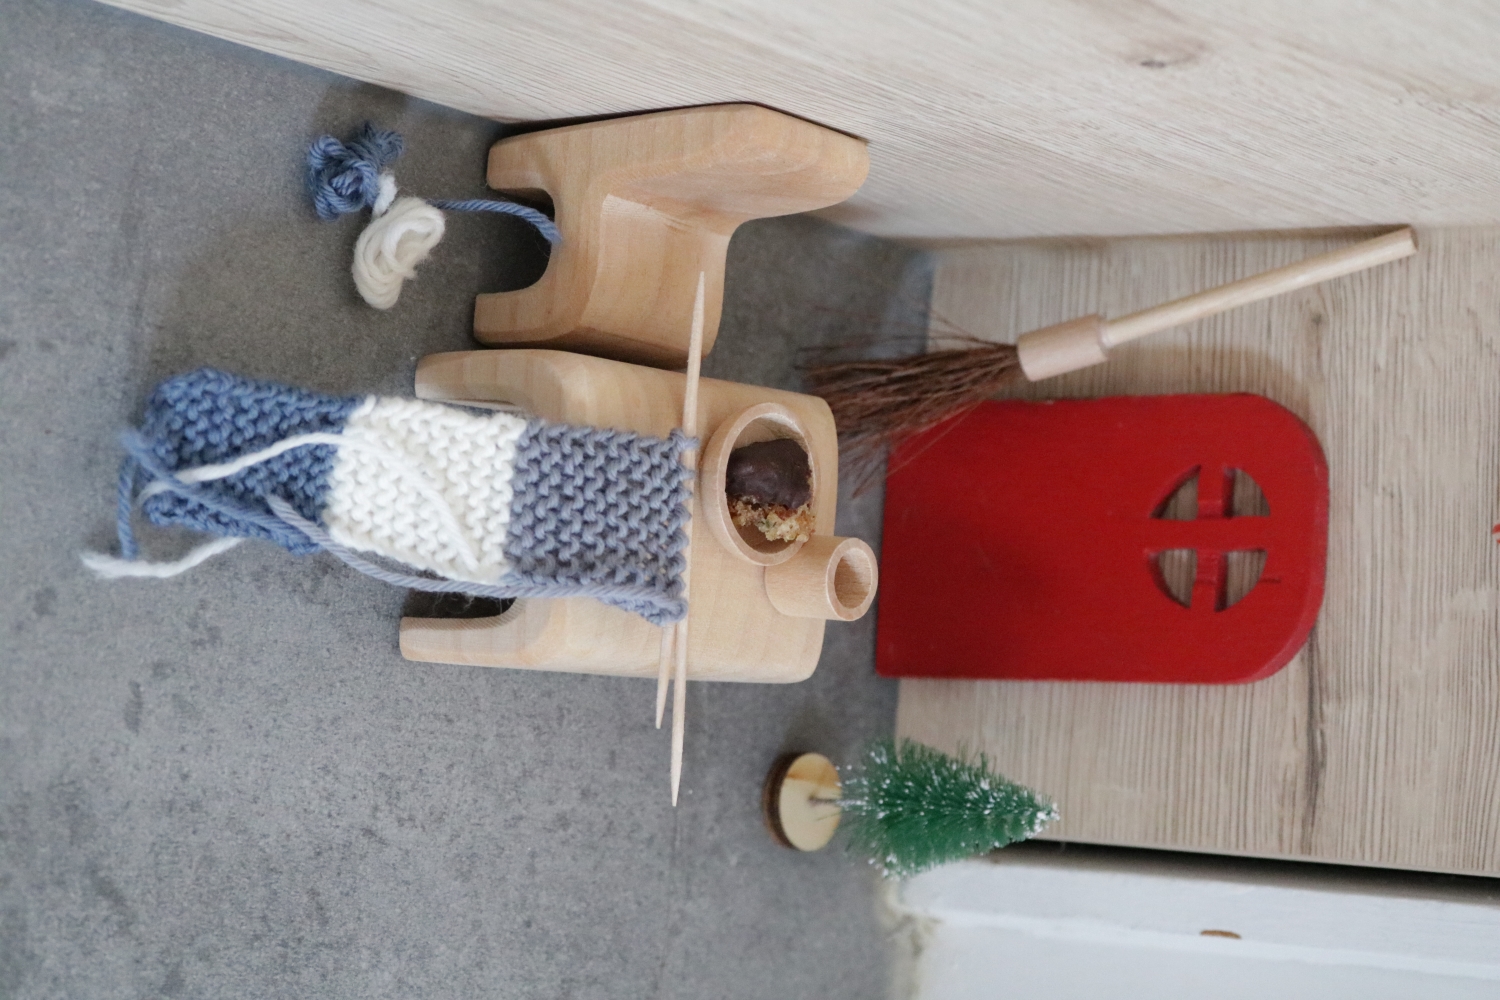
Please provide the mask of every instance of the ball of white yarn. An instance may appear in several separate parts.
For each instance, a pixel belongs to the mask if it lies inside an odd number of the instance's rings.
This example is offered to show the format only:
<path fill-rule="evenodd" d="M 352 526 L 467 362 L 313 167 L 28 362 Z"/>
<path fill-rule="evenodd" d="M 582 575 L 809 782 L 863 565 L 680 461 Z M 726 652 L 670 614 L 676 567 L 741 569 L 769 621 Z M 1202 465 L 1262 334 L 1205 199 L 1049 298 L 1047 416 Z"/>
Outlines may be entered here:
<path fill-rule="evenodd" d="M 419 198 L 402 197 L 395 200 L 388 211 L 376 216 L 356 241 L 352 271 L 355 284 L 361 296 L 369 305 L 382 310 L 389 309 L 397 302 L 403 282 L 414 275 L 416 267 L 440 241 L 444 233 L 444 217 L 441 211 Z"/>

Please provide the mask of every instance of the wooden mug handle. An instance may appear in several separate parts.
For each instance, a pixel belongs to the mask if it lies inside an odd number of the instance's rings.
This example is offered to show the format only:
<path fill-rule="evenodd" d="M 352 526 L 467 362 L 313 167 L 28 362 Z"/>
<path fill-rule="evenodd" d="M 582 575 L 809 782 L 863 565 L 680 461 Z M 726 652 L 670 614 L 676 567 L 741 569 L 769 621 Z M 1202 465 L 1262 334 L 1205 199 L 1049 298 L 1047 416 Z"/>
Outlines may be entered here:
<path fill-rule="evenodd" d="M 873 602 L 878 582 L 877 560 L 870 546 L 858 538 L 813 535 L 793 559 L 765 569 L 765 589 L 771 604 L 781 613 L 794 617 L 852 621 L 862 617 Z"/>

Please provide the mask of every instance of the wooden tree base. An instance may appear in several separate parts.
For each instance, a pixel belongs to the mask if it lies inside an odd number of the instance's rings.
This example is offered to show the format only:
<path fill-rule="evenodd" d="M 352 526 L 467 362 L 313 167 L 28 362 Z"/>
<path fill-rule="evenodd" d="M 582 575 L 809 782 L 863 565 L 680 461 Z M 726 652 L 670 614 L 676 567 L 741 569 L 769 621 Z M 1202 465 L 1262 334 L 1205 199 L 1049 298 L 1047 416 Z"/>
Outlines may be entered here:
<path fill-rule="evenodd" d="M 775 840 L 786 847 L 809 852 L 821 849 L 831 840 L 839 825 L 841 810 L 837 803 L 841 795 L 841 786 L 836 768 L 827 757 L 817 753 L 785 754 L 771 768 L 763 788 L 762 801 L 763 815 L 768 829 Z"/>

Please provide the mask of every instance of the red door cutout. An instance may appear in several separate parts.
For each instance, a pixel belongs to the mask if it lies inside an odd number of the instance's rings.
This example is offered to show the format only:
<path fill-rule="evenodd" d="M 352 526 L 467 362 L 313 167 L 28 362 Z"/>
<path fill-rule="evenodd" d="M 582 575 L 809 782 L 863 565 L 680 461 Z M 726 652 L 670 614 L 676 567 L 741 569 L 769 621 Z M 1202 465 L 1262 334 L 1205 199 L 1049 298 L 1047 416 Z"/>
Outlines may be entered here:
<path fill-rule="evenodd" d="M 1328 478 L 1325 458 L 1311 430 L 1291 412 L 1262 396 L 1235 393 L 1044 402 L 993 401 L 903 444 L 891 456 L 887 482 L 878 621 L 877 670 L 886 676 L 1239 684 L 1264 678 L 1282 668 L 1305 643 L 1322 601 L 1328 521 Z"/>

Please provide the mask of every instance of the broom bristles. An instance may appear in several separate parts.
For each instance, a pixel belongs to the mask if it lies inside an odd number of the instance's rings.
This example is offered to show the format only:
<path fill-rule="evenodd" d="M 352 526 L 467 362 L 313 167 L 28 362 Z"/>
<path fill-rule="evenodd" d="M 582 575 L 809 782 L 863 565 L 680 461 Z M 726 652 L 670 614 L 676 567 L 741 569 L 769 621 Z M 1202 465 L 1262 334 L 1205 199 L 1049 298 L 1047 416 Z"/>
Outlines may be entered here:
<path fill-rule="evenodd" d="M 828 402 L 845 451 L 857 469 L 877 458 L 886 449 L 984 401 L 1020 374 L 1016 346 L 976 341 L 976 346 L 942 350 L 896 359 L 867 359 L 813 366 L 805 373 L 812 392 Z"/>

